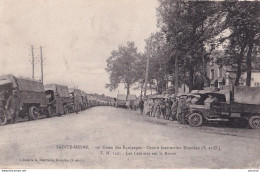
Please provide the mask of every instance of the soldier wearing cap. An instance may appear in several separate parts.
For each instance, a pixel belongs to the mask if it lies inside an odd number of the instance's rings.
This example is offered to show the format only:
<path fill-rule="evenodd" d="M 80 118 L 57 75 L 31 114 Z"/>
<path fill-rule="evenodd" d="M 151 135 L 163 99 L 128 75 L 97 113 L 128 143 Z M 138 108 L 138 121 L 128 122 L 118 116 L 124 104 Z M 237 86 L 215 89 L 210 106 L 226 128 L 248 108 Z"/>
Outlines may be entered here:
<path fill-rule="evenodd" d="M 80 110 L 80 105 L 79 96 L 75 96 L 74 99 L 74 109 L 76 113 L 77 115 Z"/>
<path fill-rule="evenodd" d="M 144 102 L 142 98 L 141 98 L 139 102 L 140 114 L 141 116 L 143 114 L 144 104 Z"/>
<path fill-rule="evenodd" d="M 19 115 L 19 111 L 21 108 L 21 103 L 20 99 L 17 95 L 17 90 L 13 90 L 12 93 L 11 97 L 10 95 L 9 98 L 8 97 L 7 102 L 5 107 L 8 111 L 9 109 L 9 111 L 11 118 L 11 122 L 12 124 L 16 122 L 15 119 L 16 121 L 16 114 L 17 116 Z"/>
<path fill-rule="evenodd" d="M 171 108 L 172 102 L 168 97 L 166 100 L 166 108 L 165 106 L 166 112 L 165 111 L 166 115 L 166 118 L 168 121 L 171 115 Z"/>
<path fill-rule="evenodd" d="M 172 120 L 175 120 L 176 118 L 177 112 L 178 102 L 176 98 L 177 97 L 173 97 L 173 102 L 171 108 L 172 115 L 171 116 Z"/>
<path fill-rule="evenodd" d="M 187 97 L 183 106 L 182 119 L 182 124 L 184 124 L 185 126 L 186 122 L 186 117 L 189 113 L 189 107 L 192 103 L 191 102 L 191 97 Z"/>
<path fill-rule="evenodd" d="M 176 117 L 179 123 L 182 123 L 183 121 L 182 117 L 184 117 L 182 115 L 184 106 L 185 106 L 186 97 L 185 96 L 181 96 L 178 103 L 177 110 L 177 116 Z"/>

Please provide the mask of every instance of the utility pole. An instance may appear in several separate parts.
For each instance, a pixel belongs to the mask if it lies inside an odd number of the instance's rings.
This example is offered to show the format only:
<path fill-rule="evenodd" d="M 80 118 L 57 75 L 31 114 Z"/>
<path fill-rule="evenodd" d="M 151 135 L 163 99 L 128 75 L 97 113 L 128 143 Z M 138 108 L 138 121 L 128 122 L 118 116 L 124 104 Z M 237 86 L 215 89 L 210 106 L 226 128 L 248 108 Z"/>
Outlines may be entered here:
<path fill-rule="evenodd" d="M 40 46 L 40 54 L 41 68 L 41 80 L 43 84 L 43 63 L 42 50 L 42 46 Z"/>
<path fill-rule="evenodd" d="M 145 80 L 144 86 L 145 84 L 144 93 L 144 97 L 146 97 L 147 85 L 148 80 L 149 68 L 150 54 L 148 53 L 147 62 L 146 67 Z"/>
<path fill-rule="evenodd" d="M 32 60 L 32 77 L 34 80 L 34 57 L 33 46 L 31 46 Z"/>

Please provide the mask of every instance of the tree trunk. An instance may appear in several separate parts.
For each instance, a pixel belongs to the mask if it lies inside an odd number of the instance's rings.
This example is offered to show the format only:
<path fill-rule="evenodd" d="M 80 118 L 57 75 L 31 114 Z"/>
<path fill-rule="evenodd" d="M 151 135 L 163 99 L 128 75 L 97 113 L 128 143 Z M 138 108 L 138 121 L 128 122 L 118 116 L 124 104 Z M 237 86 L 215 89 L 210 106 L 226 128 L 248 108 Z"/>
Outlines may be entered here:
<path fill-rule="evenodd" d="M 127 85 L 127 95 L 130 95 L 130 87 L 131 86 Z"/>
<path fill-rule="evenodd" d="M 190 65 L 189 72 L 189 91 L 190 93 L 193 89 L 193 85 L 194 75 L 194 68 L 191 66 Z"/>
<path fill-rule="evenodd" d="M 178 87 L 179 89 L 178 82 L 178 56 L 176 56 L 175 59 L 175 73 L 174 71 L 175 75 L 174 79 L 175 77 L 175 94 L 179 93 L 178 92 Z"/>
<path fill-rule="evenodd" d="M 247 86 L 251 86 L 251 82 L 252 68 L 252 59 L 251 57 L 253 48 L 253 44 L 252 41 L 249 45 L 249 48 L 247 54 L 247 63 L 246 61 L 247 65 L 247 73 L 246 84 Z"/>
<path fill-rule="evenodd" d="M 202 65 L 203 69 L 203 73 L 204 81 L 204 85 L 205 87 L 209 87 L 210 85 L 210 80 L 207 75 L 207 63 L 205 59 L 205 54 L 203 54 L 202 59 L 203 67 Z"/>
<path fill-rule="evenodd" d="M 239 85 L 239 81 L 241 76 L 242 70 L 241 72 L 242 60 L 243 57 L 245 46 L 243 45 L 242 44 L 240 54 L 238 59 L 237 60 L 237 70 L 235 82 L 235 86 L 238 86 Z"/>

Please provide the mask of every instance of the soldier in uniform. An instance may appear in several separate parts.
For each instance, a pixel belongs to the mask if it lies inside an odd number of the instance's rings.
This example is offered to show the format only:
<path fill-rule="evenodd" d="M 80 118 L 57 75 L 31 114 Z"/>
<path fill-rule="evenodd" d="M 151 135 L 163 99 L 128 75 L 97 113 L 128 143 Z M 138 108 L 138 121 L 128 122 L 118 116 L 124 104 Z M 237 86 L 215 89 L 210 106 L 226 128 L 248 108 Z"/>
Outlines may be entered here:
<path fill-rule="evenodd" d="M 11 122 L 12 124 L 16 122 L 16 114 L 18 117 L 19 113 L 19 112 L 21 108 L 21 103 L 20 99 L 17 95 L 17 90 L 13 90 L 12 94 L 7 100 L 7 102 L 5 107 L 8 111 L 9 109 L 9 111 L 11 118 Z"/>
<path fill-rule="evenodd" d="M 143 102 L 142 97 L 139 102 L 140 114 L 141 116 L 143 114 L 144 106 L 144 100 Z"/>
<path fill-rule="evenodd" d="M 172 101 L 171 103 L 170 99 L 167 98 L 166 103 L 166 107 L 165 105 L 166 113 L 165 111 L 166 115 L 166 118 L 165 119 L 169 120 L 169 119 L 171 115 L 171 107 Z"/>
<path fill-rule="evenodd" d="M 177 109 L 177 113 L 176 118 L 179 123 L 182 123 L 183 120 L 182 119 L 183 108 L 185 104 L 185 101 L 184 96 L 181 96 L 179 99 Z"/>
<path fill-rule="evenodd" d="M 186 117 L 189 113 L 189 107 L 191 103 L 191 98 L 189 97 L 190 98 L 186 98 L 183 108 L 182 117 L 182 124 L 184 124 L 185 126 L 186 122 Z"/>
<path fill-rule="evenodd" d="M 63 103 L 58 93 L 56 96 L 56 112 L 58 116 L 62 116 L 60 115 L 64 114 L 64 110 Z"/>
<path fill-rule="evenodd" d="M 172 115 L 170 116 L 172 116 L 172 120 L 175 120 L 176 118 L 177 112 L 178 102 L 175 96 L 173 99 L 173 102 L 171 108 Z"/>
<path fill-rule="evenodd" d="M 78 96 L 75 96 L 74 99 L 74 107 L 76 114 L 78 114 L 80 107 L 80 103 L 78 99 Z"/>

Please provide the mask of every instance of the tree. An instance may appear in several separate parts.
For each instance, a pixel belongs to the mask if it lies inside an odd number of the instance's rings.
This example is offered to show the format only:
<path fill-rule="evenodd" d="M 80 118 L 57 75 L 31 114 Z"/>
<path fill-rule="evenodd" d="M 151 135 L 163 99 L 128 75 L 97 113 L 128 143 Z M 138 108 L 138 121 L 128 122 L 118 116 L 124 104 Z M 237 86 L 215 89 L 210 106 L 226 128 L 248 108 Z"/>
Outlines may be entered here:
<path fill-rule="evenodd" d="M 162 32 L 155 32 L 157 33 L 152 33 L 150 37 L 145 40 L 146 44 L 145 49 L 145 61 L 149 55 L 150 59 L 149 64 L 150 68 L 149 69 L 148 82 L 150 86 L 150 90 L 153 87 L 155 87 L 157 92 L 161 93 L 167 89 L 167 85 L 169 70 L 169 63 L 168 63 L 170 59 L 166 52 L 167 47 L 166 43 L 165 36 Z"/>
<path fill-rule="evenodd" d="M 105 70 L 109 73 L 109 77 L 110 83 L 105 85 L 107 89 L 108 87 L 110 91 L 114 90 L 118 87 L 120 83 L 123 83 L 124 85 L 127 90 L 127 95 L 131 94 L 130 93 L 130 89 L 138 79 L 138 73 L 136 67 L 137 61 L 138 63 L 138 59 L 139 53 L 138 55 L 137 49 L 134 43 L 135 42 L 129 42 L 128 41 L 127 46 L 119 46 L 117 50 L 112 50 L 111 55 L 107 60 L 107 67 Z"/>
<path fill-rule="evenodd" d="M 185 74 L 188 79 L 188 84 L 190 91 L 194 88 L 194 85 L 203 85 L 203 82 L 207 81 L 206 69 L 206 65 L 209 60 L 209 54 L 211 50 L 207 52 L 207 45 L 210 44 L 211 40 L 222 31 L 221 25 L 224 14 L 220 9 L 220 2 L 183 1 L 160 0 L 160 5 L 158 9 L 158 24 L 166 35 L 166 40 L 171 46 L 171 51 L 170 55 L 173 60 L 171 61 L 175 63 L 175 83 L 177 83 L 179 79 L 179 70 L 185 70 Z M 202 68 L 204 70 L 199 70 Z"/>
<path fill-rule="evenodd" d="M 222 37 L 221 41 L 228 39 L 229 40 L 229 44 L 226 50 L 226 57 L 224 57 L 224 61 L 231 62 L 226 59 L 231 56 L 236 59 L 234 63 L 227 63 L 224 65 L 230 65 L 233 69 L 235 64 L 236 68 L 235 67 L 236 74 L 235 85 L 239 85 L 239 80 L 243 71 L 246 71 L 247 75 L 246 81 L 246 85 L 249 86 L 251 85 L 251 74 L 254 67 L 253 63 L 256 59 L 252 57 L 253 52 L 257 50 L 259 46 L 260 30 L 260 24 L 259 20 L 260 16 L 259 9 L 260 11 L 260 2 L 254 1 L 256 2 L 223 2 L 223 9 L 227 12 L 226 19 L 226 26 L 230 31 L 230 35 L 223 39 Z"/>
<path fill-rule="evenodd" d="M 227 42 L 227 45 L 225 47 L 225 56 L 219 58 L 217 62 L 222 65 L 228 66 L 232 70 L 237 73 L 236 74 L 234 85 L 239 85 L 239 81 L 241 76 L 243 72 L 247 73 L 246 83 L 247 87 L 251 85 L 251 74 L 253 69 L 256 69 L 257 65 L 254 64 L 258 62 L 259 57 L 257 51 L 259 48 L 259 36 L 260 32 L 259 15 L 259 2 L 235 2 L 237 1 L 229 2 L 224 1 L 222 4 L 223 8 L 222 9 L 226 14 L 225 20 L 225 24 L 223 28 L 228 30 L 230 34 L 224 37 L 220 37 L 219 43 Z M 253 58 L 252 54 L 256 55 Z"/>

